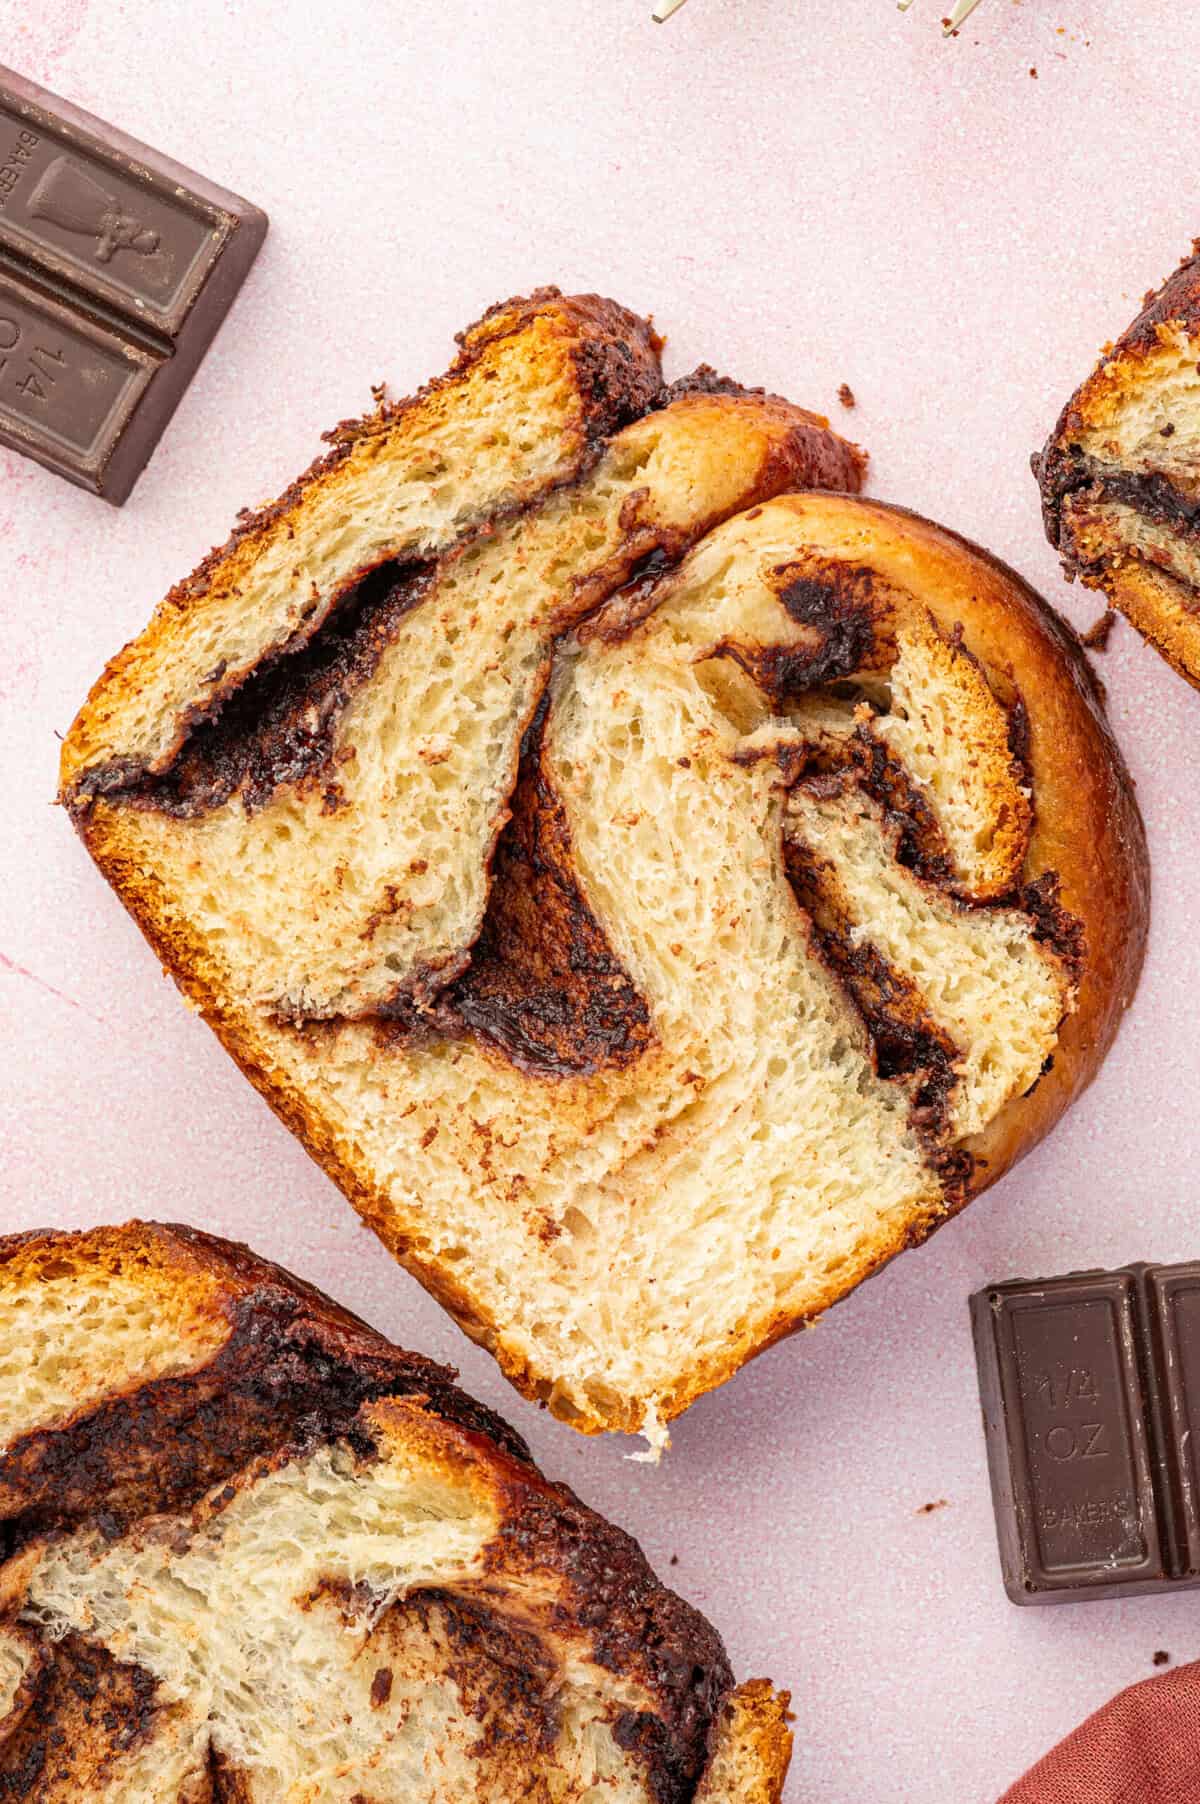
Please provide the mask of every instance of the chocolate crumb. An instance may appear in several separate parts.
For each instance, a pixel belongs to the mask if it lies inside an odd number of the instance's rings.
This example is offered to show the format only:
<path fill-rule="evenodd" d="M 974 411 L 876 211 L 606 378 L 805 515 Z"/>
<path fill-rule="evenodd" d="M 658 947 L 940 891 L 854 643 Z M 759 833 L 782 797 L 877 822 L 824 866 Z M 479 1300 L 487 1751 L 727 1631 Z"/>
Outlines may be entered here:
<path fill-rule="evenodd" d="M 1174 423 L 1169 422 L 1160 429 L 1160 437 L 1169 438 L 1174 435 L 1176 429 Z"/>
<path fill-rule="evenodd" d="M 838 389 L 838 398 L 843 407 L 847 409 L 853 409 L 856 405 L 856 398 L 853 391 L 847 383 L 843 382 Z"/>
<path fill-rule="evenodd" d="M 1170 1664 L 1171 1660 L 1171 1656 L 1168 1651 L 1160 1649 L 1154 1653 L 1152 1658 L 1154 1666 L 1164 1666 Z"/>
<path fill-rule="evenodd" d="M 922 1515 L 926 1515 L 942 1509 L 948 1506 L 948 1501 L 945 1497 L 923 1503 L 915 1513 Z"/>
<path fill-rule="evenodd" d="M 669 1565 L 675 1566 L 679 1564 L 679 1556 L 675 1554 L 670 1555 Z"/>
<path fill-rule="evenodd" d="M 1038 79 L 1038 71 L 1036 67 L 1031 66 L 1029 72 L 1031 78 Z"/>
<path fill-rule="evenodd" d="M 1107 649 L 1112 630 L 1116 620 L 1116 613 L 1109 608 L 1081 637 L 1081 642 L 1087 649 L 1102 652 Z"/>

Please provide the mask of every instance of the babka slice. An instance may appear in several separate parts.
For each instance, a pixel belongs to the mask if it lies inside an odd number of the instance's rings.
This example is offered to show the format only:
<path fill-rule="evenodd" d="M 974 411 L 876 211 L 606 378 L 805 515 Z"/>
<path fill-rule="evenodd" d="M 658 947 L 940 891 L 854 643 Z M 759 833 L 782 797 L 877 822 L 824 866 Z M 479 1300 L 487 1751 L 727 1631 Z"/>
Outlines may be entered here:
<path fill-rule="evenodd" d="M 1077 642 L 1013 574 L 934 525 L 851 497 L 863 459 L 810 414 L 706 375 L 612 435 L 572 483 L 434 556 L 357 584 L 303 651 L 267 662 L 157 770 L 93 758 L 94 718 L 122 733 L 124 676 L 100 684 L 64 747 L 63 797 L 87 846 L 163 959 L 248 1074 L 391 1248 L 528 1393 L 583 1430 L 639 1430 L 661 1443 L 666 1421 L 772 1341 L 813 1317 L 994 1179 L 1043 1134 L 1096 1070 L 1137 980 L 1146 919 L 1145 847 L 1130 788 Z"/>
<path fill-rule="evenodd" d="M 1144 304 L 1141 313 L 1068 402 L 1043 452 L 1032 460 L 1041 490 L 1047 536 L 1061 553 L 1066 573 L 1101 591 L 1185 678 L 1200 687 L 1200 255 L 1194 253 Z"/>
<path fill-rule="evenodd" d="M 43 1233 L 0 1240 L 0 1797 L 36 1804 L 586 1804 L 777 1804 L 790 1753 L 786 1700 L 762 1680 L 735 1688 L 720 1638 L 701 1616 L 655 1580 L 635 1542 L 540 1475 L 517 1435 L 454 1387 L 450 1373 L 398 1348 L 300 1282 L 241 1248 L 183 1228 L 134 1224 L 79 1235 Z"/>

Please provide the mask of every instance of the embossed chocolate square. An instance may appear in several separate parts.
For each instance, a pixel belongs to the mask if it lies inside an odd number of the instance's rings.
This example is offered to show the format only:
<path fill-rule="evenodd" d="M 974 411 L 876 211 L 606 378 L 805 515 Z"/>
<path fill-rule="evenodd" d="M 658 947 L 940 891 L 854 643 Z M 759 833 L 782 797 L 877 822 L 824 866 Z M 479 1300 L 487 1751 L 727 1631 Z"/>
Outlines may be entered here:
<path fill-rule="evenodd" d="M 268 219 L 259 209 L 10 71 L 0 67 L 0 441 L 117 504 L 126 498 L 229 309 L 265 237 Z"/>
<path fill-rule="evenodd" d="M 991 1286 L 970 1300 L 1005 1589 L 1016 1604 L 1049 1603 L 1152 1592 L 1200 1583 L 1200 1471 L 1193 1419 L 1200 1407 L 1200 1265 L 1139 1266 Z"/>

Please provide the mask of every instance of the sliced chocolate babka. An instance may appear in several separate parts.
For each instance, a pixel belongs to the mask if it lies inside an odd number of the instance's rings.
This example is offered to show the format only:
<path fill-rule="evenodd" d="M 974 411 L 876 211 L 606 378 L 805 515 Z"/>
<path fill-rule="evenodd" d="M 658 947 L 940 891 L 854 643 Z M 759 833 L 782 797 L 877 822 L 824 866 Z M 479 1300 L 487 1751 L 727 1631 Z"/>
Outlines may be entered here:
<path fill-rule="evenodd" d="M 937 526 L 852 496 L 864 459 L 812 414 L 706 374 L 670 389 L 639 389 L 641 417 L 608 420 L 573 465 L 515 506 L 473 500 L 449 545 L 442 489 L 481 479 L 445 423 L 486 403 L 459 384 L 401 410 L 180 588 L 95 689 L 63 747 L 63 799 L 93 857 L 234 1057 L 392 1249 L 525 1389 L 579 1428 L 642 1431 L 661 1443 L 669 1417 L 927 1233 L 1037 1141 L 1097 1069 L 1136 981 L 1146 927 L 1146 860 L 1137 809 L 1078 643 L 1011 572 Z M 538 308 L 581 308 L 555 300 L 513 307 L 508 355 L 543 363 Z M 489 431 L 510 446 L 536 443 L 498 376 Z M 321 496 L 352 462 L 358 486 L 327 516 Z M 295 588 L 320 594 L 318 614 L 297 625 Z M 652 339 L 622 326 L 628 356 Z M 587 319 L 626 317 L 593 301 Z"/>
<path fill-rule="evenodd" d="M 1066 573 L 1101 591 L 1184 677 L 1200 687 L 1200 255 L 1192 254 L 1158 291 L 1147 296 L 1141 313 L 1068 402 L 1044 450 L 1032 460 L 1042 493 L 1047 535 L 1062 554 Z"/>

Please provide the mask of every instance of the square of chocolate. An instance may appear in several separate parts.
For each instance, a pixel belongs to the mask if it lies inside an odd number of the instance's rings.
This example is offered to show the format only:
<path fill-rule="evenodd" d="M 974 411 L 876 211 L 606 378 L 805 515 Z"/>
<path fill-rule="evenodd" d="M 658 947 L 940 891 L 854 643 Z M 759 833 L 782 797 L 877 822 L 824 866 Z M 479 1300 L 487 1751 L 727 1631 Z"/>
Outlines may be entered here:
<path fill-rule="evenodd" d="M 261 210 L 10 71 L 0 67 L 0 441 L 117 504 L 126 498 L 245 279 L 268 228 Z"/>
<path fill-rule="evenodd" d="M 1170 1452 L 1167 1477 L 1171 1488 L 1169 1518 L 1172 1534 L 1172 1563 L 1182 1575 L 1200 1574 L 1200 1382 L 1200 1264 L 1189 1263 L 1166 1267 L 1148 1267 L 1145 1276 L 1145 1296 L 1150 1329 L 1151 1368 L 1156 1380 L 1153 1390 L 1161 1442 Z"/>
<path fill-rule="evenodd" d="M 163 366 L 163 357 L 10 274 L 0 264 L 0 439 L 99 493 L 125 495 L 138 471 L 125 468 L 128 456 L 141 468 L 141 444 L 127 436 L 150 385 Z"/>
<path fill-rule="evenodd" d="M 1192 1433 L 1193 1414 L 1200 1405 L 1200 1265 L 1133 1267 L 991 1286 L 970 1299 L 990 1471 L 1005 1587 L 1018 1604 L 1049 1603 L 1150 1592 L 1200 1582 L 1200 1475 Z"/>

